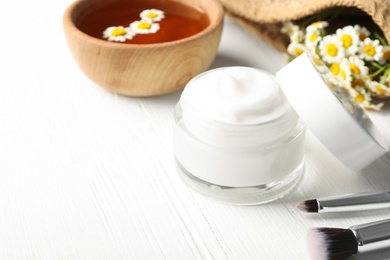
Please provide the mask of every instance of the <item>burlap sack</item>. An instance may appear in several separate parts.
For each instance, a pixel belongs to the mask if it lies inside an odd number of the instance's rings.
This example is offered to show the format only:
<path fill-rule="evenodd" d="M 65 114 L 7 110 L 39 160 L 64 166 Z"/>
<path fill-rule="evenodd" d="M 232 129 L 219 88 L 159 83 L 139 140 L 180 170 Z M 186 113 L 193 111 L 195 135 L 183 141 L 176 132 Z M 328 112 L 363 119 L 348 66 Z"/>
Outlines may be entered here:
<path fill-rule="evenodd" d="M 285 51 L 289 42 L 288 37 L 280 32 L 281 22 L 297 20 L 320 12 L 329 8 L 339 6 L 343 6 L 353 11 L 344 13 L 344 18 L 351 20 L 349 24 L 354 25 L 352 19 L 360 21 L 360 24 L 364 25 L 363 19 L 370 19 L 376 24 L 383 33 L 388 42 L 390 42 L 390 0 L 220 0 L 225 9 L 227 14 L 235 21 L 279 50 Z M 357 12 L 352 10 L 359 10 Z"/>

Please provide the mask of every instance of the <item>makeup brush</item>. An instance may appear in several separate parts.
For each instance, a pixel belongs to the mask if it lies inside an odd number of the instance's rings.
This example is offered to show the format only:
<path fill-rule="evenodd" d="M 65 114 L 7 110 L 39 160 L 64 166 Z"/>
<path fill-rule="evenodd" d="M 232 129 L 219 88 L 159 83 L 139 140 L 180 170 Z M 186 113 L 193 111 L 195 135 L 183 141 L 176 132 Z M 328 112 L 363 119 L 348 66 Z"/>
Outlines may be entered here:
<path fill-rule="evenodd" d="M 297 208 L 304 212 L 313 213 L 341 212 L 348 211 L 366 210 L 373 209 L 377 209 L 381 208 L 390 207 L 390 191 L 383 191 L 385 192 L 368 193 L 364 193 L 350 194 L 319 199 L 314 199 L 308 200 L 301 202 L 297 205 Z"/>
<path fill-rule="evenodd" d="M 317 228 L 309 230 L 308 235 L 308 246 L 310 258 L 317 260 L 338 260 L 345 259 L 355 254 L 377 250 L 390 247 L 390 219 L 365 224 L 357 225 L 351 227 L 347 229 L 335 228 Z"/>

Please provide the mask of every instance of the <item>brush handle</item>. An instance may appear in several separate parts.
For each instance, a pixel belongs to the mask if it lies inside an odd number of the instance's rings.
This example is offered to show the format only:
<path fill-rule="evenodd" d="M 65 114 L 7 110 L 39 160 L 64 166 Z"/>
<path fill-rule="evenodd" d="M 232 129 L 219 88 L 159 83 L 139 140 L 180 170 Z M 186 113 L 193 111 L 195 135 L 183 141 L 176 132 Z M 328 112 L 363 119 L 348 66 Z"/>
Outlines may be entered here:
<path fill-rule="evenodd" d="M 354 234 L 358 243 L 358 251 L 359 253 L 386 248 L 390 248 L 390 219 L 386 219 L 388 220 L 383 220 L 360 225 L 356 225 L 349 228 Z"/>
<path fill-rule="evenodd" d="M 369 193 L 362 193 L 333 197 L 325 198 L 321 199 L 317 199 L 318 205 L 318 213 L 329 212 L 339 212 L 348 211 L 365 210 L 382 208 L 386 207 L 390 207 L 390 191 L 383 191 L 385 192 Z"/>

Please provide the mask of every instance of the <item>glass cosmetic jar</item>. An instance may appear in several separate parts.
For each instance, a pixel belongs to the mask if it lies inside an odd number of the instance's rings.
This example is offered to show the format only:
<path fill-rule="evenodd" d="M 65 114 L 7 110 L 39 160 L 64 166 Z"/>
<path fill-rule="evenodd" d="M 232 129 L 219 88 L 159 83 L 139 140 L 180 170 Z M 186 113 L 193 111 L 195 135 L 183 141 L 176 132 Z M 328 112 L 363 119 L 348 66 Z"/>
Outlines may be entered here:
<path fill-rule="evenodd" d="M 386 140 L 369 118 L 367 114 L 333 75 L 326 66 L 308 53 L 303 53 L 276 73 L 276 77 L 258 69 L 242 67 L 227 67 L 208 71 L 192 79 L 185 88 L 175 110 L 175 118 L 173 143 L 176 163 L 179 174 L 186 183 L 196 191 L 223 201 L 236 204 L 259 204 L 274 200 L 287 193 L 299 182 L 304 166 L 304 150 L 305 126 L 309 129 L 332 155 L 351 171 L 360 171 L 390 150 Z"/>
<path fill-rule="evenodd" d="M 175 109 L 174 140 L 174 150 L 177 168 L 180 175 L 185 182 L 196 191 L 223 201 L 235 204 L 257 204 L 274 200 L 287 192 L 299 182 L 304 166 L 304 150 L 305 126 L 300 119 L 285 97 L 273 75 L 257 69 L 244 67 L 226 67 L 205 72 L 194 78 L 187 84 Z"/>

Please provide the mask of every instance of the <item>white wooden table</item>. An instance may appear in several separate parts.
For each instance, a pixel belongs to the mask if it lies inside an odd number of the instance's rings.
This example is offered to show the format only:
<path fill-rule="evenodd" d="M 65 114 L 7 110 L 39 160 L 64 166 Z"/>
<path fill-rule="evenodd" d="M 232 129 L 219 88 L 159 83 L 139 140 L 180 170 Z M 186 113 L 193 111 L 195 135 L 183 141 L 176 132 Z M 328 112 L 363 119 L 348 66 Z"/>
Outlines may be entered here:
<path fill-rule="evenodd" d="M 258 206 L 235 206 L 222 204 L 197 194 L 187 188 L 175 172 L 172 150 L 172 112 L 181 92 L 150 98 L 130 98 L 111 93 L 95 85 L 80 71 L 67 48 L 62 29 L 62 14 L 72 0 L 45 0 L 0 1 L 0 20 L 2 29 L 0 37 L 0 259 L 256 259 L 307 259 L 306 234 L 308 228 L 322 226 L 347 228 L 352 225 L 390 217 L 390 209 L 343 214 L 309 215 L 299 212 L 295 207 L 298 202 L 307 199 L 344 193 L 390 189 L 390 155 L 385 156 L 359 173 L 349 171 L 327 152 L 312 134 L 308 132 L 306 150 L 306 171 L 302 182 L 294 193 L 272 203 Z M 243 65 L 260 68 L 274 73 L 285 64 L 284 56 L 244 31 L 230 20 L 226 20 L 220 50 L 213 66 Z M 383 111 L 369 114 L 390 141 L 390 102 Z M 355 259 L 390 259 L 390 253 L 381 252 L 372 255 L 362 256 Z"/>

